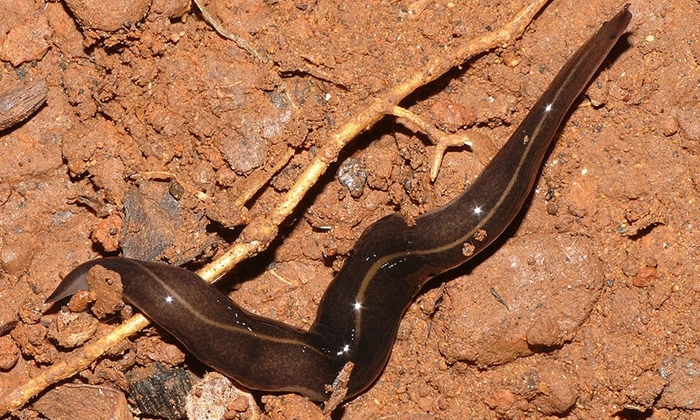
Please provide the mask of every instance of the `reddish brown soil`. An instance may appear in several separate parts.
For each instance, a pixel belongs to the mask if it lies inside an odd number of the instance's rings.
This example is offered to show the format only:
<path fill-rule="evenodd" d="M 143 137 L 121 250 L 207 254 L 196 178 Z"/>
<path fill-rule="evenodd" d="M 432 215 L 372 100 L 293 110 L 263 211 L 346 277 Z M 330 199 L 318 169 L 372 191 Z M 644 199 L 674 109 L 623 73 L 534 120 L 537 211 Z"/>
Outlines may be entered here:
<path fill-rule="evenodd" d="M 227 247 L 238 231 L 236 225 L 269 211 L 333 130 L 376 96 L 420 69 L 424 61 L 501 25 L 523 6 L 524 2 L 426 1 L 421 14 L 407 15 L 411 1 L 211 1 L 210 12 L 271 60 L 266 65 L 215 32 L 184 2 L 110 0 L 102 14 L 83 10 L 78 1 L 52 2 L 1 0 L 0 5 L 0 92 L 30 80 L 45 80 L 49 88 L 48 103 L 29 122 L 1 133 L 0 219 L 0 394 L 28 380 L 68 351 L 55 343 L 56 311 L 42 316 L 42 302 L 68 270 L 87 260 L 119 251 L 131 256 L 179 263 L 196 258 L 206 260 Z M 698 246 L 700 239 L 700 177 L 700 5 L 696 0 L 633 2 L 630 35 L 613 52 L 614 62 L 599 74 L 562 129 L 522 222 L 482 261 L 440 278 L 418 298 L 405 315 L 390 362 L 375 386 L 337 411 L 336 418 L 431 419 L 480 418 L 700 418 L 700 348 Z M 433 146 L 389 118 L 354 142 L 289 221 L 271 250 L 249 262 L 241 273 L 243 284 L 231 297 L 254 312 L 303 327 L 310 325 L 325 287 L 365 227 L 383 215 L 398 210 L 411 217 L 448 202 L 483 166 L 483 160 L 502 144 L 563 63 L 594 30 L 622 7 L 603 0 L 552 1 L 515 45 L 486 54 L 418 92 L 403 104 L 449 131 L 472 129 L 494 139 L 474 150 L 449 150 L 436 183 L 427 178 Z M 72 381 L 126 390 L 128 369 L 152 364 L 192 365 L 174 345 L 160 342 L 160 330 L 151 328 Z M 263 408 L 270 418 L 311 418 L 321 411 L 297 397 L 265 396 Z M 240 212 L 233 203 L 241 190 L 265 173 L 292 147 L 296 157 Z M 351 156 L 364 165 L 368 179 L 363 191 L 350 191 L 332 175 Z M 76 345 L 113 327 L 119 320 L 97 322 L 82 318 L 74 320 L 87 335 L 62 346 Z M 14 413 L 15 418 L 39 418 L 49 404 L 46 400 Z M 59 402 L 96 397 L 90 390 L 63 393 Z"/>

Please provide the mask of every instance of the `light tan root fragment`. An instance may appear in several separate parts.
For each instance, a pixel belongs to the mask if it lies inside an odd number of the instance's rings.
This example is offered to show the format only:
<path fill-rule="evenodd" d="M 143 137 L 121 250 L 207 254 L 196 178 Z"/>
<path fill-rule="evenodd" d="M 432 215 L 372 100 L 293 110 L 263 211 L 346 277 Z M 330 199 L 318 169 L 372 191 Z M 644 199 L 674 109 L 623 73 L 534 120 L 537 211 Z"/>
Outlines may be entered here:
<path fill-rule="evenodd" d="M 347 387 L 355 364 L 349 360 L 343 367 L 338 374 L 332 385 L 326 387 L 331 393 L 329 400 L 325 402 L 323 410 L 324 414 L 330 419 L 330 414 L 344 401 L 348 391 Z"/>
<path fill-rule="evenodd" d="M 0 400 L 0 416 L 4 416 L 9 412 L 20 408 L 30 399 L 47 388 L 51 385 L 68 378 L 87 368 L 105 353 L 123 340 L 136 333 L 149 325 L 149 321 L 140 313 L 130 318 L 110 333 L 95 341 L 90 343 L 71 353 L 63 360 L 52 365 L 41 372 L 41 374 L 20 385 L 16 388 L 7 392 Z"/>
<path fill-rule="evenodd" d="M 430 177 L 432 182 L 436 180 L 441 166 L 443 157 L 448 147 L 462 147 L 466 146 L 472 148 L 474 142 L 483 143 L 487 140 L 484 135 L 476 132 L 469 132 L 458 134 L 447 134 L 437 128 L 431 123 L 424 120 L 414 113 L 404 108 L 386 103 L 382 104 L 376 104 L 379 106 L 385 106 L 384 113 L 392 115 L 398 118 L 400 122 L 404 123 L 411 128 L 415 128 L 419 131 L 427 135 L 429 140 L 436 146 L 430 173 Z"/>
<path fill-rule="evenodd" d="M 212 26 L 216 32 L 225 38 L 234 42 L 240 48 L 246 51 L 250 55 L 260 62 L 264 63 L 268 62 L 268 59 L 259 53 L 256 49 L 251 46 L 249 42 L 241 37 L 236 35 L 225 29 L 219 20 L 210 14 L 208 10 L 204 5 L 203 0 L 193 0 L 200 11 L 204 20 Z"/>
<path fill-rule="evenodd" d="M 425 66 L 425 70 L 417 73 L 404 82 L 383 94 L 332 133 L 329 140 L 277 206 L 264 218 L 254 220 L 244 229 L 239 237 L 227 252 L 200 270 L 197 274 L 210 281 L 215 281 L 243 260 L 249 258 L 266 249 L 268 244 L 276 237 L 279 225 L 289 216 L 307 192 L 325 172 L 329 165 L 336 160 L 339 152 L 354 138 L 364 130 L 370 127 L 385 115 L 387 104 L 394 106 L 418 88 L 438 78 L 454 67 L 460 65 L 476 55 L 495 48 L 506 46 L 518 37 L 548 0 L 537 0 L 519 11 L 513 19 L 500 28 L 475 39 L 446 58 L 435 57 Z"/>

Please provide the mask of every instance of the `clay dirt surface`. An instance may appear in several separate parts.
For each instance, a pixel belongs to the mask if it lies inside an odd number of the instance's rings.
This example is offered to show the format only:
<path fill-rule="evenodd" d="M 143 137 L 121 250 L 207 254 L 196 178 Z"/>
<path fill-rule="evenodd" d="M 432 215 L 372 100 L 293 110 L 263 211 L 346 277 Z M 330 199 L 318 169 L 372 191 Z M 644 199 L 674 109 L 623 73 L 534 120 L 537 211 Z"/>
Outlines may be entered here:
<path fill-rule="evenodd" d="M 164 261 L 196 269 L 224 252 L 248 222 L 268 213 L 335 130 L 376 97 L 419 71 L 430 60 L 506 23 L 526 2 L 454 0 L 341 1 L 212 0 L 204 5 L 225 29 L 250 43 L 249 51 L 216 33 L 193 4 L 178 0 L 42 1 L 0 0 L 0 92 L 41 79 L 48 85 L 48 103 L 25 122 L 0 133 L 0 395 L 8 392 L 120 323 L 120 314 L 96 319 L 79 308 L 90 307 L 91 295 L 78 298 L 72 312 L 42 305 L 62 277 L 81 262 L 109 254 Z M 556 418 L 577 419 L 700 419 L 700 271 L 698 264 L 700 237 L 700 3 L 691 0 L 631 1 L 633 19 L 627 32 L 568 117 L 547 160 L 527 208 L 502 240 L 480 257 L 430 283 L 406 312 L 388 365 L 372 388 L 334 411 L 335 419 L 494 419 Z M 222 285 L 236 302 L 256 313 L 304 328 L 310 325 L 323 292 L 365 228 L 380 217 L 397 211 L 410 219 L 444 204 L 465 188 L 522 119 L 568 57 L 604 22 L 619 11 L 624 4 L 597 0 L 551 1 L 515 43 L 483 54 L 414 93 L 401 104 L 448 133 L 477 132 L 490 139 L 468 148 L 449 148 L 435 183 L 428 177 L 435 147 L 425 137 L 388 116 L 354 140 L 285 222 L 268 250 L 242 264 Z M 5 419 L 67 418 L 60 408 L 79 408 L 78 418 L 93 418 L 109 409 L 127 419 L 138 399 L 137 372 L 178 369 L 177 377 L 196 384 L 207 370 L 166 333 L 153 325 L 72 378 L 51 387 Z M 224 402 L 225 418 L 251 418 L 256 404 L 269 419 L 322 418 L 321 409 L 299 396 L 255 394 L 253 401 L 240 396 Z M 253 185 L 262 186 L 242 208 L 236 199 Z"/>

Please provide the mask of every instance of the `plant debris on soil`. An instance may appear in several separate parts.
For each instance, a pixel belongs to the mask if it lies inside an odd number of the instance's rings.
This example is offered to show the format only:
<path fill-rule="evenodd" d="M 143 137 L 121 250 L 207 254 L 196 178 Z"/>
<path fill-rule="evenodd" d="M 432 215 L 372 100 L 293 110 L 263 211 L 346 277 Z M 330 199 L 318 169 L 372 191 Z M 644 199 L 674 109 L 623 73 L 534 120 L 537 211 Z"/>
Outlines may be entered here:
<path fill-rule="evenodd" d="M 296 1 L 209 0 L 205 13 L 242 42 L 221 37 L 195 5 L 184 0 L 0 1 L 0 93 L 41 82 L 47 102 L 22 123 L 0 131 L 3 170 L 0 174 L 0 396 L 27 382 L 83 344 L 105 335 L 129 315 L 129 307 L 98 320 L 85 311 L 95 296 L 82 295 L 72 301 L 72 311 L 42 305 L 64 275 L 81 263 L 108 254 L 163 261 L 195 270 L 224 252 L 248 222 L 267 215 L 337 128 L 382 93 L 423 69 L 428 61 L 508 22 L 526 1 Z M 333 419 L 422 419 L 488 418 L 655 419 L 700 418 L 700 349 L 698 245 L 700 241 L 700 3 L 690 0 L 631 3 L 632 24 L 563 125 L 523 216 L 488 253 L 432 281 L 406 312 L 387 368 L 367 392 L 335 409 Z M 412 94 L 400 104 L 447 133 L 475 132 L 491 140 L 447 151 L 435 183 L 429 180 L 434 146 L 425 136 L 387 116 L 354 140 L 289 217 L 268 249 L 238 267 L 222 284 L 236 302 L 253 312 L 303 328 L 310 326 L 322 294 L 365 228 L 384 215 L 400 211 L 408 220 L 448 202 L 467 186 L 522 119 L 568 57 L 624 3 L 553 0 L 543 9 L 516 43 L 481 55 Z M 4 418 L 178 418 L 190 412 L 198 418 L 324 418 L 322 408 L 297 395 L 240 394 L 227 379 L 210 373 L 167 333 L 153 325 L 120 345 L 73 378 L 53 386 Z M 245 204 L 239 197 L 256 187 Z"/>

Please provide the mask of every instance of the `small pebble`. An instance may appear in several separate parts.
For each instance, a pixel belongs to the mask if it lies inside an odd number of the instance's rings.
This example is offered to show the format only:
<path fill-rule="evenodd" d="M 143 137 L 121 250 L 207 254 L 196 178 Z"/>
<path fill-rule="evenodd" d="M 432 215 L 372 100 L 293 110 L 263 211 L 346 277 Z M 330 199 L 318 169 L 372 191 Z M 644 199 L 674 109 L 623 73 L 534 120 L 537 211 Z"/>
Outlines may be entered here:
<path fill-rule="evenodd" d="M 367 179 L 366 167 L 362 161 L 352 157 L 345 160 L 338 169 L 337 176 L 340 183 L 348 189 L 353 198 L 358 198 L 362 196 Z"/>

